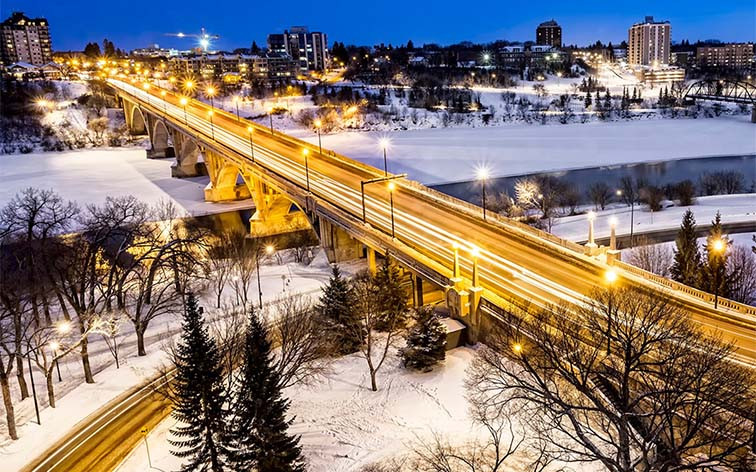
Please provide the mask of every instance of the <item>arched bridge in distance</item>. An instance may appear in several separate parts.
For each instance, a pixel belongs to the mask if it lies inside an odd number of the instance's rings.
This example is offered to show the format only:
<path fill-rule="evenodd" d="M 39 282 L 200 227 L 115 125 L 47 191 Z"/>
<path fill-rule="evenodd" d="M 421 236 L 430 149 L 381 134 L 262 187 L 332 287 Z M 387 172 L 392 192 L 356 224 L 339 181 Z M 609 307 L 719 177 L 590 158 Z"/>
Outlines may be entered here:
<path fill-rule="evenodd" d="M 688 101 L 702 100 L 735 103 L 745 105 L 750 105 L 752 108 L 752 122 L 756 123 L 756 85 L 749 82 L 737 80 L 711 79 L 696 81 L 690 85 L 685 92 L 684 99 Z"/>

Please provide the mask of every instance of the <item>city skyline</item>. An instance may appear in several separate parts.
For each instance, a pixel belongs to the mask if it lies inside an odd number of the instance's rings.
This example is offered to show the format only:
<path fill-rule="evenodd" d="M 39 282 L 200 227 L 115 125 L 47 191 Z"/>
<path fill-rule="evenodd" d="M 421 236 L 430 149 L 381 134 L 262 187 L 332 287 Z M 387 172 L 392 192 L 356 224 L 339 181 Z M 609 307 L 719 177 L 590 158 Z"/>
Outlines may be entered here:
<path fill-rule="evenodd" d="M 627 39 L 627 28 L 651 14 L 659 21 L 670 21 L 672 42 L 714 39 L 740 42 L 753 41 L 756 36 L 752 2 L 738 0 L 728 3 L 726 12 L 721 10 L 724 5 L 688 4 L 686 11 L 668 1 L 646 6 L 623 6 L 604 13 L 605 5 L 593 1 L 580 3 L 579 8 L 554 2 L 542 2 L 536 5 L 510 7 L 486 2 L 477 9 L 489 12 L 477 18 L 473 13 L 466 22 L 449 1 L 428 12 L 427 5 L 397 5 L 375 11 L 360 24 L 356 19 L 361 16 L 346 2 L 335 2 L 331 8 L 304 14 L 297 7 L 278 10 L 272 6 L 233 5 L 239 14 L 211 16 L 190 7 L 195 1 L 163 3 L 159 6 L 139 0 L 129 9 L 104 5 L 90 6 L 87 1 L 75 0 L 64 4 L 43 0 L 31 6 L 22 0 L 8 0 L 4 15 L 9 15 L 13 11 L 22 11 L 31 17 L 45 17 L 50 21 L 54 50 L 81 50 L 87 42 L 109 39 L 122 49 L 129 50 L 157 43 L 164 47 L 187 49 L 196 46 L 191 39 L 170 38 L 166 33 L 197 33 L 203 26 L 209 32 L 222 36 L 212 46 L 225 51 L 250 46 L 253 40 L 263 47 L 267 34 L 281 31 L 294 25 L 303 25 L 328 33 L 330 42 L 337 41 L 348 44 L 369 45 L 383 43 L 404 44 L 411 39 L 418 47 L 424 43 L 452 44 L 463 41 L 486 42 L 497 40 L 526 41 L 535 39 L 535 29 L 540 22 L 555 19 L 563 27 L 563 44 L 584 45 L 598 41 L 618 43 Z M 256 16 L 263 18 L 255 28 L 238 27 L 238 18 L 252 18 Z M 90 9 L 82 19 L 71 21 L 71 11 L 82 11 L 86 8 Z M 148 8 L 153 8 L 154 15 L 144 15 Z M 120 21 L 108 21 L 117 16 Z"/>

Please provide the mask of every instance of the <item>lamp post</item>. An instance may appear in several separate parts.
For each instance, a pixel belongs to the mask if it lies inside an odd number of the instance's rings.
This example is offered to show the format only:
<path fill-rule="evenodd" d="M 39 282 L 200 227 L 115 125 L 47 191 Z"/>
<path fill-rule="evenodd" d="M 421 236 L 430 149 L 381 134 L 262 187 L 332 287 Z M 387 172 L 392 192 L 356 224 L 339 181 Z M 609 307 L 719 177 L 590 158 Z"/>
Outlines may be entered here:
<path fill-rule="evenodd" d="M 251 156 L 253 164 L 255 161 L 254 152 L 253 135 L 254 129 L 252 126 L 248 126 L 247 129 L 249 135 L 250 151 Z"/>
<path fill-rule="evenodd" d="M 316 129 L 318 137 L 319 149 L 319 153 L 322 157 L 322 151 L 321 132 L 322 122 L 320 119 L 316 119 L 318 120 L 315 120 L 314 125 Z"/>
<path fill-rule="evenodd" d="M 612 323 L 613 309 L 614 285 L 617 280 L 617 275 L 616 270 L 610 269 L 605 272 L 604 278 L 608 286 L 607 321 L 607 355 L 611 355 L 611 335 Z"/>
<path fill-rule="evenodd" d="M 268 111 L 270 126 L 270 130 L 271 134 L 274 134 L 273 124 L 272 117 L 273 108 L 271 106 L 269 109 L 268 107 Z"/>
<path fill-rule="evenodd" d="M 180 99 L 180 103 L 183 107 L 184 114 L 185 120 L 185 125 L 188 126 L 188 121 L 186 107 L 188 100 L 185 96 Z"/>
<path fill-rule="evenodd" d="M 304 157 L 305 168 L 306 172 L 306 187 L 308 194 L 310 191 L 310 187 L 309 170 L 308 161 L 309 149 L 305 148 L 302 152 Z"/>
<path fill-rule="evenodd" d="M 487 218 L 486 213 L 486 182 L 489 176 L 488 168 L 484 167 L 479 167 L 476 172 L 477 178 L 481 183 L 482 193 L 482 198 L 483 218 L 485 222 Z"/>
<path fill-rule="evenodd" d="M 211 108 L 214 108 L 214 96 L 216 95 L 217 91 L 215 87 L 211 85 L 206 88 L 205 92 L 207 97 L 210 98 L 211 104 Z"/>
<path fill-rule="evenodd" d="M 41 425 L 41 423 L 38 403 L 36 393 L 36 388 L 34 382 L 33 373 L 32 369 L 31 356 L 32 350 L 30 349 L 27 353 L 27 357 L 29 373 L 35 410 L 38 425 Z M 28 347 L 31 348 L 31 346 Z"/>
<path fill-rule="evenodd" d="M 634 190 L 631 190 L 632 194 L 631 194 L 626 197 L 626 202 L 629 198 L 631 208 L 630 237 L 630 248 L 634 248 L 634 239 L 633 235 L 634 229 L 634 205 L 635 199 Z M 619 188 L 616 192 L 616 196 L 623 197 L 623 191 Z"/>
<path fill-rule="evenodd" d="M 392 238 L 395 238 L 395 225 L 394 212 L 393 193 L 395 189 L 395 184 L 392 180 L 387 186 L 389 193 L 390 204 L 391 226 L 391 232 Z"/>
<path fill-rule="evenodd" d="M 211 128 L 211 136 L 213 140 L 215 140 L 214 133 L 214 127 L 213 118 L 214 112 L 213 110 L 209 110 L 207 114 L 208 114 L 210 120 Z"/>
<path fill-rule="evenodd" d="M 382 149 L 383 153 L 384 165 L 384 175 L 388 177 L 387 164 L 387 150 L 390 145 L 390 140 L 387 138 L 384 138 L 380 139 L 379 144 Z"/>
<path fill-rule="evenodd" d="M 589 225 L 588 234 L 588 246 L 591 247 L 595 246 L 594 229 L 594 222 L 596 215 L 594 211 L 588 211 L 587 217 Z"/>
<path fill-rule="evenodd" d="M 240 121 L 239 104 L 240 98 L 238 95 L 234 97 L 233 101 L 236 107 L 237 122 L 241 122 Z"/>
<path fill-rule="evenodd" d="M 722 263 L 721 254 L 723 254 L 726 247 L 725 242 L 720 238 L 716 238 L 710 245 L 710 250 L 715 258 L 716 264 L 715 269 L 714 308 L 717 309 L 718 307 L 718 299 L 719 287 L 721 283 L 721 278 L 720 274 L 722 269 Z"/>

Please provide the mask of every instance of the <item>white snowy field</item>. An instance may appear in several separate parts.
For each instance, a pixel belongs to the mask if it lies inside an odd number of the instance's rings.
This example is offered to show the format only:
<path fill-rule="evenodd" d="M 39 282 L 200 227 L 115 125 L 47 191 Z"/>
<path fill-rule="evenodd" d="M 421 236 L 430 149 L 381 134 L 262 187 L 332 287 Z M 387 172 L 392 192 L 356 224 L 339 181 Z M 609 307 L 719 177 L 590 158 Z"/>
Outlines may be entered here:
<path fill-rule="evenodd" d="M 701 225 L 710 224 L 719 210 L 723 223 L 748 222 L 756 223 L 756 194 L 738 194 L 701 197 L 696 198 L 695 205 L 684 207 L 675 206 L 667 208 L 659 212 L 650 212 L 647 206 L 636 206 L 633 216 L 634 235 L 649 231 L 679 228 L 684 212 L 689 209 L 694 213 L 697 223 Z M 614 217 L 617 221 L 617 235 L 630 235 L 631 208 L 627 206 L 621 205 L 616 205 L 611 208 L 595 212 L 594 229 L 596 238 L 608 237 L 610 233 L 610 219 Z M 552 230 L 555 235 L 574 241 L 585 241 L 588 237 L 588 215 L 586 214 L 556 218 Z"/>
<path fill-rule="evenodd" d="M 163 200 L 172 200 L 189 215 L 198 216 L 254 207 L 251 199 L 236 202 L 210 203 L 204 201 L 204 189 L 209 181 L 207 176 L 183 179 L 172 178 L 170 166 L 176 159 L 147 159 L 144 148 L 100 148 L 76 151 L 10 155 L 0 156 L 0 173 L 3 177 L 3 185 L 0 189 L 0 204 L 4 204 L 20 191 L 29 187 L 54 190 L 65 199 L 76 201 L 80 206 L 103 203 L 106 197 L 133 195 L 150 205 Z"/>
<path fill-rule="evenodd" d="M 317 383 L 307 386 L 294 386 L 283 393 L 291 399 L 290 415 L 295 418 L 289 432 L 301 436 L 300 442 L 310 472 L 356 472 L 366 465 L 407 455 L 420 440 L 429 441 L 436 433 L 455 445 L 461 445 L 481 437 L 481 431 L 471 422 L 464 383 L 467 368 L 475 356 L 475 348 L 461 347 L 447 352 L 446 360 L 427 374 L 404 369 L 397 355 L 393 352 L 377 375 L 378 392 L 370 391 L 370 380 L 365 359 L 356 353 L 335 360 L 331 374 Z M 170 437 L 169 430 L 177 424 L 170 416 L 147 437 L 153 468 L 165 471 L 179 470 L 182 461 L 171 454 L 166 440 Z M 139 472 L 149 469 L 146 448 L 141 444 L 120 467 L 117 472 Z M 527 447 L 522 447 L 499 469 L 503 472 L 521 471 L 533 460 Z M 591 464 L 575 464 L 562 470 L 595 471 L 597 467 Z M 515 422 L 515 435 L 528 434 Z M 554 464 L 555 469 L 566 464 Z"/>
<path fill-rule="evenodd" d="M 100 336 L 91 334 L 89 346 L 90 360 L 95 378 L 95 384 L 84 384 L 80 358 L 73 352 L 59 361 L 63 382 L 54 374 L 57 408 L 48 408 L 43 373 L 35 367 L 34 378 L 41 410 L 41 426 L 36 423 L 32 398 L 14 404 L 20 440 L 12 441 L 6 436 L 4 407 L 0 404 L 0 453 L 4 470 L 18 470 L 62 437 L 77 423 L 125 391 L 141 384 L 154 375 L 167 360 L 163 348 L 164 344 L 180 331 L 181 318 L 177 315 L 165 315 L 152 321 L 145 335 L 147 357 L 136 356 L 136 341 L 132 325 L 127 321 L 122 326 L 120 358 L 120 369 L 116 369 L 114 360 Z M 318 251 L 313 261 L 307 266 L 293 262 L 288 251 L 282 251 L 280 263 L 277 255 L 261 263 L 260 278 L 264 304 L 268 304 L 284 296 L 300 294 L 315 301 L 319 296 L 321 288 L 329 279 L 330 269 L 323 251 Z M 206 317 L 210 319 L 222 315 L 222 311 L 215 308 L 215 296 L 209 292 L 201 296 L 200 304 L 206 308 Z M 226 287 L 223 296 L 222 306 L 231 306 L 234 296 L 231 287 Z M 252 277 L 250 292 L 253 300 L 257 300 L 257 279 Z M 361 269 L 359 265 L 342 266 L 345 274 L 351 274 Z M 20 398 L 14 374 L 11 380 L 13 398 Z"/>
<path fill-rule="evenodd" d="M 397 173 L 407 172 L 411 178 L 427 185 L 474 179 L 477 166 L 483 165 L 489 168 L 491 178 L 533 172 L 698 157 L 751 154 L 756 153 L 756 125 L 750 123 L 750 118 L 740 115 L 714 118 L 654 120 L 541 125 L 517 124 L 494 127 L 468 128 L 441 128 L 380 133 L 348 132 L 322 136 L 323 147 L 379 167 L 383 166 L 382 155 L 378 142 L 383 137 L 392 141 L 388 153 L 389 172 Z M 312 143 L 317 143 L 317 134 L 299 131 L 297 135 Z"/>

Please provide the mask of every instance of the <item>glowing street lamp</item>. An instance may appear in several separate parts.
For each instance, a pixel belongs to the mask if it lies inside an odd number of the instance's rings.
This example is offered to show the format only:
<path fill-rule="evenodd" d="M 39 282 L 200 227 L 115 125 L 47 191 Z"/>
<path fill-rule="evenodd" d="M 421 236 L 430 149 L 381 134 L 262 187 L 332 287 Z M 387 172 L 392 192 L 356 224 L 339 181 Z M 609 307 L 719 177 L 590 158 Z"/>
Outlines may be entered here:
<path fill-rule="evenodd" d="M 64 320 L 58 323 L 57 322 L 56 328 L 55 328 L 58 333 L 63 335 L 67 334 L 71 332 L 72 328 L 71 322 L 67 320 Z"/>
<path fill-rule="evenodd" d="M 390 181 L 387 186 L 389 192 L 390 204 L 391 226 L 391 232 L 392 238 L 395 238 L 395 225 L 394 212 L 393 193 L 396 187 L 394 181 Z"/>
<path fill-rule="evenodd" d="M 483 218 L 486 222 L 486 182 L 489 177 L 489 172 L 488 167 L 482 166 L 477 169 L 476 174 L 476 178 L 481 182 L 482 190 L 482 198 Z"/>
<path fill-rule="evenodd" d="M 188 79 L 190 80 L 185 80 L 184 83 L 183 87 L 186 93 L 193 91 L 196 84 L 192 80 Z"/>
<path fill-rule="evenodd" d="M 310 191 L 310 187 L 309 170 L 308 161 L 309 149 L 305 148 L 302 152 L 304 157 L 305 168 L 306 172 L 306 187 L 308 194 Z"/>
<path fill-rule="evenodd" d="M 512 346 L 512 349 L 515 354 L 519 355 L 522 351 L 523 349 L 522 344 L 518 343 L 514 343 Z"/>
<path fill-rule="evenodd" d="M 260 275 L 259 260 L 260 255 L 258 250 L 255 258 L 257 275 L 258 289 L 259 306 L 262 310 L 262 295 Z M 269 256 L 273 253 L 275 249 L 274 246 L 269 244 L 270 245 L 266 245 L 264 249 L 266 254 Z"/>
<path fill-rule="evenodd" d="M 314 121 L 314 125 L 316 129 L 318 137 L 319 149 L 319 153 L 322 157 L 322 149 L 321 134 L 322 120 L 318 119 Z"/>
<path fill-rule="evenodd" d="M 188 121 L 186 107 L 188 100 L 186 97 L 181 97 L 179 103 L 182 105 L 184 113 L 185 121 L 185 125 L 189 126 L 188 125 Z"/>
<path fill-rule="evenodd" d="M 715 238 L 710 244 L 710 252 L 712 252 L 714 256 L 714 260 L 716 264 L 715 271 L 714 304 L 714 308 L 718 309 L 718 299 L 719 287 L 721 283 L 720 278 L 720 274 L 722 270 L 722 264 L 723 260 L 721 256 L 724 252 L 726 248 L 726 242 L 721 238 Z"/>
<path fill-rule="evenodd" d="M 208 98 L 210 98 L 211 102 L 211 108 L 214 108 L 214 97 L 217 93 L 217 91 L 215 87 L 211 85 L 205 89 L 205 93 Z"/>
<path fill-rule="evenodd" d="M 594 222 L 597 214 L 593 211 L 589 211 L 587 214 L 587 218 L 589 223 L 588 240 L 588 246 L 595 246 L 594 233 Z"/>
<path fill-rule="evenodd" d="M 381 148 L 383 152 L 384 164 L 384 175 L 386 176 L 388 175 L 387 166 L 387 149 L 390 147 L 391 143 L 390 139 L 386 138 L 381 138 L 379 141 L 379 145 Z"/>

